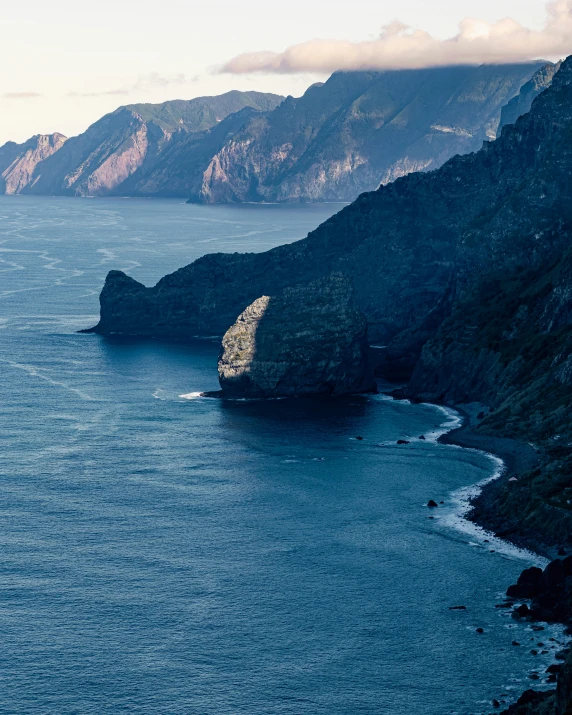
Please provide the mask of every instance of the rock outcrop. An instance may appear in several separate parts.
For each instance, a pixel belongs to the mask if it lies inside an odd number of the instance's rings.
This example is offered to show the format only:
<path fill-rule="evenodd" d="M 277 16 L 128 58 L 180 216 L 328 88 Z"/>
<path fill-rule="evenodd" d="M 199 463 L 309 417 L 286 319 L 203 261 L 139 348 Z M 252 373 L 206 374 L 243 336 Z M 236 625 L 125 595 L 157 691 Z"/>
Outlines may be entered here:
<path fill-rule="evenodd" d="M 63 146 L 67 139 L 64 135 L 57 133 L 49 135 L 36 135 L 23 144 L 18 144 L 10 142 L 0 147 L 0 194 L 16 194 L 20 193 L 37 179 L 36 169 L 41 163 L 54 154 Z"/>
<path fill-rule="evenodd" d="M 567 62 L 556 76 L 554 84 L 536 99 L 532 111 L 504 129 L 497 141 L 486 143 L 479 152 L 453 158 L 437 171 L 410 175 L 363 195 L 301 241 L 260 254 L 210 254 L 168 276 L 151 289 L 140 285 L 138 296 L 122 296 L 114 273 L 102 293 L 101 319 L 96 331 L 183 337 L 193 335 L 222 335 L 253 300 L 340 270 L 353 282 L 359 306 L 368 320 L 370 340 L 386 345 L 408 330 L 423 324 L 426 339 L 435 333 L 442 317 L 451 312 L 446 297 L 449 293 L 457 303 L 470 294 L 481 275 L 496 271 L 499 275 L 544 264 L 549 256 L 560 255 L 569 238 L 572 188 L 568 178 L 572 168 L 572 149 L 567 135 L 572 124 L 571 64 Z M 422 345 L 409 340 L 407 363 L 414 364 Z"/>
<path fill-rule="evenodd" d="M 248 306 L 226 333 L 222 342 L 223 349 L 218 365 L 221 388 L 226 395 L 260 396 L 295 396 L 315 394 L 335 395 L 375 391 L 375 385 L 369 354 L 366 319 L 357 306 L 350 283 L 340 274 L 333 275 L 301 287 L 287 289 L 274 297 L 262 296 Z"/>
<path fill-rule="evenodd" d="M 542 67 L 535 73 L 531 79 L 522 86 L 518 94 L 512 99 L 502 108 L 499 128 L 497 133 L 501 132 L 503 127 L 516 121 L 521 116 L 527 113 L 530 109 L 535 98 L 542 92 L 551 85 L 554 76 L 560 67 L 561 63 L 559 62 L 555 64 L 549 63 Z"/>
<path fill-rule="evenodd" d="M 544 570 L 534 567 L 524 570 L 516 583 L 508 588 L 507 593 L 508 598 L 527 599 L 531 601 L 524 615 L 531 620 L 572 624 L 572 555 L 563 559 L 556 559 L 550 562 Z"/>
<path fill-rule="evenodd" d="M 534 621 L 560 622 L 570 626 L 572 622 L 572 557 L 554 560 L 548 564 L 544 571 L 539 568 L 530 568 L 523 571 L 516 584 L 510 587 L 507 592 L 508 597 L 519 599 L 532 599 L 530 608 L 525 604 L 517 607 L 513 616 Z M 502 713 L 502 715 L 572 715 L 572 654 L 568 647 L 555 656 L 563 662 L 551 665 L 547 672 L 553 674 L 557 674 L 557 687 L 555 691 L 542 692 L 527 690 L 518 701 Z"/>

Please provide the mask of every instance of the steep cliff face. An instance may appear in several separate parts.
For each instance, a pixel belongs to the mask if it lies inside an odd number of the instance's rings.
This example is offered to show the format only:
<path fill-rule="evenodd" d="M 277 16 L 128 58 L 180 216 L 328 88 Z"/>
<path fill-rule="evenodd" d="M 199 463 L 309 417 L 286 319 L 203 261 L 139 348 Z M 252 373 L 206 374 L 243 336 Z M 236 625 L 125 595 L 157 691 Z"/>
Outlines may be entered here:
<path fill-rule="evenodd" d="M 247 107 L 262 111 L 273 109 L 283 98 L 276 95 L 253 92 L 231 92 L 217 97 L 206 97 L 189 100 L 177 100 L 157 105 L 142 104 L 122 107 L 90 126 L 86 132 L 69 140 L 60 150 L 36 168 L 32 180 L 20 190 L 25 193 L 57 195 L 98 196 L 116 193 L 136 194 L 138 180 L 150 172 L 165 150 L 173 144 L 198 134 L 204 135 L 228 116 Z M 122 187 L 130 179 L 125 192 Z"/>
<path fill-rule="evenodd" d="M 560 67 L 561 63 L 559 62 L 555 64 L 550 63 L 545 65 L 538 70 L 529 81 L 522 86 L 518 94 L 514 97 L 502 108 L 500 122 L 498 130 L 499 134 L 504 126 L 514 123 L 519 117 L 527 113 L 530 109 L 535 98 L 542 92 L 551 85 L 554 76 Z"/>
<path fill-rule="evenodd" d="M 523 108 L 548 81 L 550 66 L 538 74 L 541 63 L 515 65 L 441 68 L 409 71 L 336 73 L 324 84 L 314 85 L 299 99 L 255 92 L 230 92 L 221 96 L 172 101 L 161 104 L 132 104 L 108 114 L 58 150 L 27 166 L 25 181 L 15 179 L 6 190 L 38 194 L 91 196 L 116 195 L 143 196 L 178 196 L 205 203 L 252 201 L 351 201 L 359 194 L 412 172 L 437 168 L 453 155 L 477 150 L 485 139 L 495 138 L 502 106 L 515 98 L 517 108 L 505 108 L 508 117 Z M 531 87 L 516 97 L 524 82 Z"/>
<path fill-rule="evenodd" d="M 350 282 L 341 274 L 334 274 L 305 286 L 287 289 L 275 297 L 263 296 L 248 306 L 226 333 L 222 343 L 223 350 L 218 364 L 220 385 L 224 393 L 231 395 L 260 396 L 287 396 L 317 394 L 335 395 L 371 391 L 376 389 L 369 357 L 366 320 L 357 306 Z"/>
<path fill-rule="evenodd" d="M 411 172 L 437 168 L 452 156 L 480 149 L 483 140 L 495 138 L 502 106 L 516 95 L 520 88 L 539 68 L 539 63 L 528 65 L 461 67 L 408 71 L 335 73 L 324 85 L 314 85 L 299 99 L 289 98 L 270 115 L 253 119 L 215 154 L 205 172 L 200 189 L 191 196 L 191 200 L 201 202 L 262 201 L 351 201 L 359 194 Z"/>
<path fill-rule="evenodd" d="M 120 185 L 119 190 L 123 195 L 179 197 L 186 199 L 191 195 L 199 191 L 203 181 L 203 175 L 211 160 L 240 129 L 254 117 L 261 114 L 260 110 L 248 107 L 226 117 L 210 129 L 195 133 L 178 132 L 172 136 L 171 140 L 163 149 L 153 162 L 148 163 L 135 172 Z"/>
<path fill-rule="evenodd" d="M 572 424 L 570 420 L 570 408 L 572 404 L 572 255 L 568 249 L 561 258 L 549 260 L 534 271 L 522 271 L 502 276 L 493 273 L 476 291 L 461 302 L 424 347 L 408 388 L 409 393 L 417 398 L 454 403 L 480 401 L 490 406 L 491 410 L 479 427 L 478 432 L 519 438 L 535 445 L 541 462 L 539 467 L 518 476 L 518 481 L 501 480 L 490 486 L 476 502 L 473 518 L 493 529 L 519 540 L 537 540 L 552 546 L 572 545 Z"/>
<path fill-rule="evenodd" d="M 559 253 L 568 242 L 572 205 L 572 188 L 569 177 L 572 166 L 572 146 L 568 138 L 572 123 L 572 63 L 569 59 L 556 76 L 553 85 L 536 99 L 531 112 L 504 129 L 497 141 L 486 143 L 478 153 L 453 158 L 437 171 L 410 175 L 362 196 L 301 241 L 260 254 L 211 254 L 162 279 L 153 289 L 138 284 L 138 292 L 126 295 L 116 273 L 111 274 L 102 294 L 100 332 L 120 332 L 183 338 L 192 335 L 223 335 L 240 313 L 261 295 L 272 295 L 286 287 L 303 284 L 339 269 L 353 281 L 359 306 L 368 319 L 370 339 L 386 344 L 405 331 L 427 321 L 452 289 L 458 301 L 468 294 L 483 271 L 509 272 L 521 267 L 534 268 Z"/>
<path fill-rule="evenodd" d="M 13 142 L 9 142 L 0 148 L 0 193 L 11 194 L 21 193 L 33 180 L 38 165 L 59 150 L 68 139 L 58 132 L 51 135 L 36 135 L 23 144 L 17 144 Z"/>

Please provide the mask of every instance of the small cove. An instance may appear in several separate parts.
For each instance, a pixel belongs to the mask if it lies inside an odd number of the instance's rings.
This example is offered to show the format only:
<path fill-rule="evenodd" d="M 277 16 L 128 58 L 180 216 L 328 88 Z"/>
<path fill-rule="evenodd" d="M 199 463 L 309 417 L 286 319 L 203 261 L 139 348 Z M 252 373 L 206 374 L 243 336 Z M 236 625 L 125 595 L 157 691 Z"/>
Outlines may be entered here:
<path fill-rule="evenodd" d="M 439 715 L 489 713 L 492 697 L 524 691 L 533 668 L 542 673 L 549 660 L 529 653 L 536 642 L 560 637 L 558 627 L 538 634 L 493 606 L 532 557 L 458 529 L 460 492 L 491 476 L 498 466 L 484 453 L 437 444 L 434 438 L 457 418 L 432 406 L 395 402 L 379 396 L 328 400 L 226 401 L 198 398 L 197 392 L 216 388 L 217 341 L 197 341 L 179 345 L 76 334 L 97 319 L 98 293 L 108 269 L 119 268 L 148 284 L 210 250 L 261 250 L 301 237 L 337 207 L 192 207 L 169 201 L 0 198 L 0 389 L 1 531 L 0 654 L 6 712 L 83 713 L 130 711 L 140 713 L 237 713 Z M 446 502 L 434 515 L 425 506 L 429 498 Z M 448 610 L 466 604 L 467 612 Z"/>

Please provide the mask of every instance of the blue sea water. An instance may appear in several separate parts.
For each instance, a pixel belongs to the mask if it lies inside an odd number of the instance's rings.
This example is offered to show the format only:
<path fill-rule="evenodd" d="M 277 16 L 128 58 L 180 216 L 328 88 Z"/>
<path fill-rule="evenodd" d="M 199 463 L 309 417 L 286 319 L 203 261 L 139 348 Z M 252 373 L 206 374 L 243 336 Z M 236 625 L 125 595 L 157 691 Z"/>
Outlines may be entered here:
<path fill-rule="evenodd" d="M 201 341 L 186 344 L 110 339 L 75 332 L 96 323 L 99 293 L 108 269 L 117 268 L 148 284 L 208 251 L 258 251 L 299 238 L 337 210 L 337 206 L 195 207 L 172 201 L 0 197 L 0 712 L 57 715 L 115 713 L 214 715 L 413 715 L 490 713 L 492 697 L 510 701 L 529 686 L 530 671 L 544 672 L 551 656 L 534 656 L 528 651 L 541 639 L 554 651 L 558 629 L 536 633 L 495 607 L 506 588 L 533 558 L 485 538 L 458 519 L 459 490 L 490 477 L 499 466 L 487 455 L 436 444 L 432 438 L 455 418 L 432 406 L 392 401 L 376 396 L 323 400 L 226 401 L 196 397 L 198 392 L 216 388 L 217 342 Z M 430 514 L 425 505 L 430 498 L 446 503 Z M 399 438 L 411 439 L 411 445 L 396 446 Z M 448 610 L 466 604 L 467 611 Z"/>

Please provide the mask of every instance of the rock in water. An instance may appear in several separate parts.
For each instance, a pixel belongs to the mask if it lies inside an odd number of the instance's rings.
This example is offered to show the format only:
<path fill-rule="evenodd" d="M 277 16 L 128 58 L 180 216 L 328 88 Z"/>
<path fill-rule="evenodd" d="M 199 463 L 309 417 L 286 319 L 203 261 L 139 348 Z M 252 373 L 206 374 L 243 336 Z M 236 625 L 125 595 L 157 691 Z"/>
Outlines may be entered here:
<path fill-rule="evenodd" d="M 287 289 L 276 296 L 262 296 L 249 305 L 226 333 L 222 343 L 223 350 L 218 364 L 220 385 L 224 393 L 251 396 L 287 396 L 317 394 L 343 394 L 376 391 L 369 355 L 366 319 L 357 306 L 351 284 L 341 273 L 334 273 L 329 276 L 306 285 Z"/>

